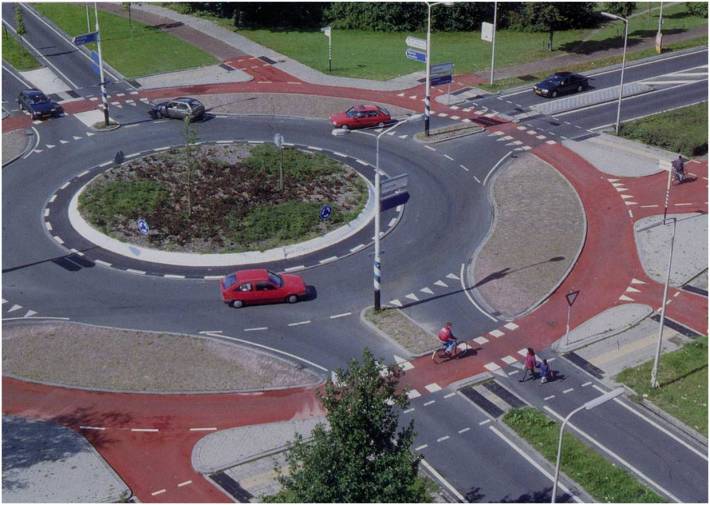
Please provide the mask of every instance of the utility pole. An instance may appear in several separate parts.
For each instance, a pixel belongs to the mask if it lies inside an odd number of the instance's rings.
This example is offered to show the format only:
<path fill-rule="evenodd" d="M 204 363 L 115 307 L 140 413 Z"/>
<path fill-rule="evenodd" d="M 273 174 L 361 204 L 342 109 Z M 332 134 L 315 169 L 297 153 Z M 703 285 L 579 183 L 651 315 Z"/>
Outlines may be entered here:
<path fill-rule="evenodd" d="M 490 80 L 490 84 L 493 85 L 494 81 L 495 54 L 495 45 L 497 26 L 497 1 L 495 1 L 494 4 L 493 32 L 492 41 L 492 50 L 491 65 Z"/>
<path fill-rule="evenodd" d="M 671 218 L 673 222 L 672 234 L 671 237 L 667 273 L 666 280 L 664 286 L 661 310 L 660 316 L 658 340 L 654 360 L 651 377 L 651 387 L 655 388 L 659 388 L 658 375 L 658 369 L 662 345 L 663 332 L 665 317 L 665 311 L 667 303 L 667 296 L 672 264 L 673 251 L 677 218 Z"/>

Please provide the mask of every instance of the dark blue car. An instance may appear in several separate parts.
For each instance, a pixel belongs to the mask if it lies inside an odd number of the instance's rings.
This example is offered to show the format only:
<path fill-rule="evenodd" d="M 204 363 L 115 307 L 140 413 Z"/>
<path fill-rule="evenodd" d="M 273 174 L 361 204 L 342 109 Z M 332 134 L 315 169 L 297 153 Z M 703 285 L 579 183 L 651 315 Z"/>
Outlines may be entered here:
<path fill-rule="evenodd" d="M 51 100 L 43 93 L 36 89 L 27 89 L 20 92 L 18 99 L 18 104 L 21 110 L 26 111 L 31 115 L 32 119 L 40 119 L 45 117 L 60 116 L 63 112 L 62 106 Z"/>
<path fill-rule="evenodd" d="M 536 84 L 533 89 L 536 94 L 548 98 L 553 98 L 563 94 L 583 91 L 589 87 L 588 78 L 582 75 L 569 72 L 559 72 L 550 76 L 544 80 Z"/>

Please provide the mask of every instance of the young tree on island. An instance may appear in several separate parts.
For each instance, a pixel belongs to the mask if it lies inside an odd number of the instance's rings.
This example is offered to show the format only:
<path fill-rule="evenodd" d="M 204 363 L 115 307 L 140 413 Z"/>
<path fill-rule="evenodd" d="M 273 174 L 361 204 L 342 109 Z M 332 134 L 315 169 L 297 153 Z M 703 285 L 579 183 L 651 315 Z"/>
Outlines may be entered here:
<path fill-rule="evenodd" d="M 314 430 L 310 441 L 305 442 L 300 436 L 296 438 L 287 456 L 289 475 L 280 475 L 279 480 L 284 489 L 267 500 L 273 502 L 358 502 L 362 503 L 431 502 L 425 480 L 418 475 L 420 457 L 414 455 L 411 449 L 415 434 L 412 422 L 398 430 L 398 412 L 409 404 L 405 393 L 396 390 L 401 373 L 400 368 L 394 365 L 381 374 L 382 366 L 378 364 L 369 350 L 365 350 L 360 361 L 353 359 L 348 369 L 336 371 L 336 382 L 327 381 L 324 394 L 319 398 L 327 412 L 326 416 L 330 429 L 320 423 Z"/>

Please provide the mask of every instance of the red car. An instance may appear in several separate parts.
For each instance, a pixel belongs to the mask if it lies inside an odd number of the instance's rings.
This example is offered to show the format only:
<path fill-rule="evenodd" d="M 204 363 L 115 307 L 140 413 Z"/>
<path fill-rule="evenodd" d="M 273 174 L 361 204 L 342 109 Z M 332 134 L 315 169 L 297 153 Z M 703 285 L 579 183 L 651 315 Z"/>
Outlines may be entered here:
<path fill-rule="evenodd" d="M 391 121 L 391 117 L 389 111 L 376 105 L 358 105 L 350 108 L 344 112 L 335 114 L 330 117 L 331 124 L 337 128 L 350 129 L 377 126 L 382 126 Z"/>
<path fill-rule="evenodd" d="M 225 277 L 220 283 L 222 300 L 232 307 L 238 308 L 248 304 L 271 303 L 277 303 L 282 302 L 295 303 L 302 297 L 306 295 L 306 286 L 301 276 L 290 274 L 277 274 L 265 269 L 252 269 L 238 271 Z"/>

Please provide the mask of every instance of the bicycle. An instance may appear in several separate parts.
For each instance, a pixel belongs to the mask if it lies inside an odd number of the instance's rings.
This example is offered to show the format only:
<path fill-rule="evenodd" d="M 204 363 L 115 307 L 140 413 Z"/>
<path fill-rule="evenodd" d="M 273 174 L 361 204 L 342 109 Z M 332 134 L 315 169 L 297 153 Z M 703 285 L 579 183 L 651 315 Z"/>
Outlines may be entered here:
<path fill-rule="evenodd" d="M 452 352 L 447 351 L 447 344 L 443 344 L 432 352 L 431 358 L 434 363 L 439 364 L 453 359 L 457 359 L 461 357 L 465 353 L 468 348 L 468 346 L 463 350 L 458 350 L 459 343 L 457 343 L 454 347 Z"/>

